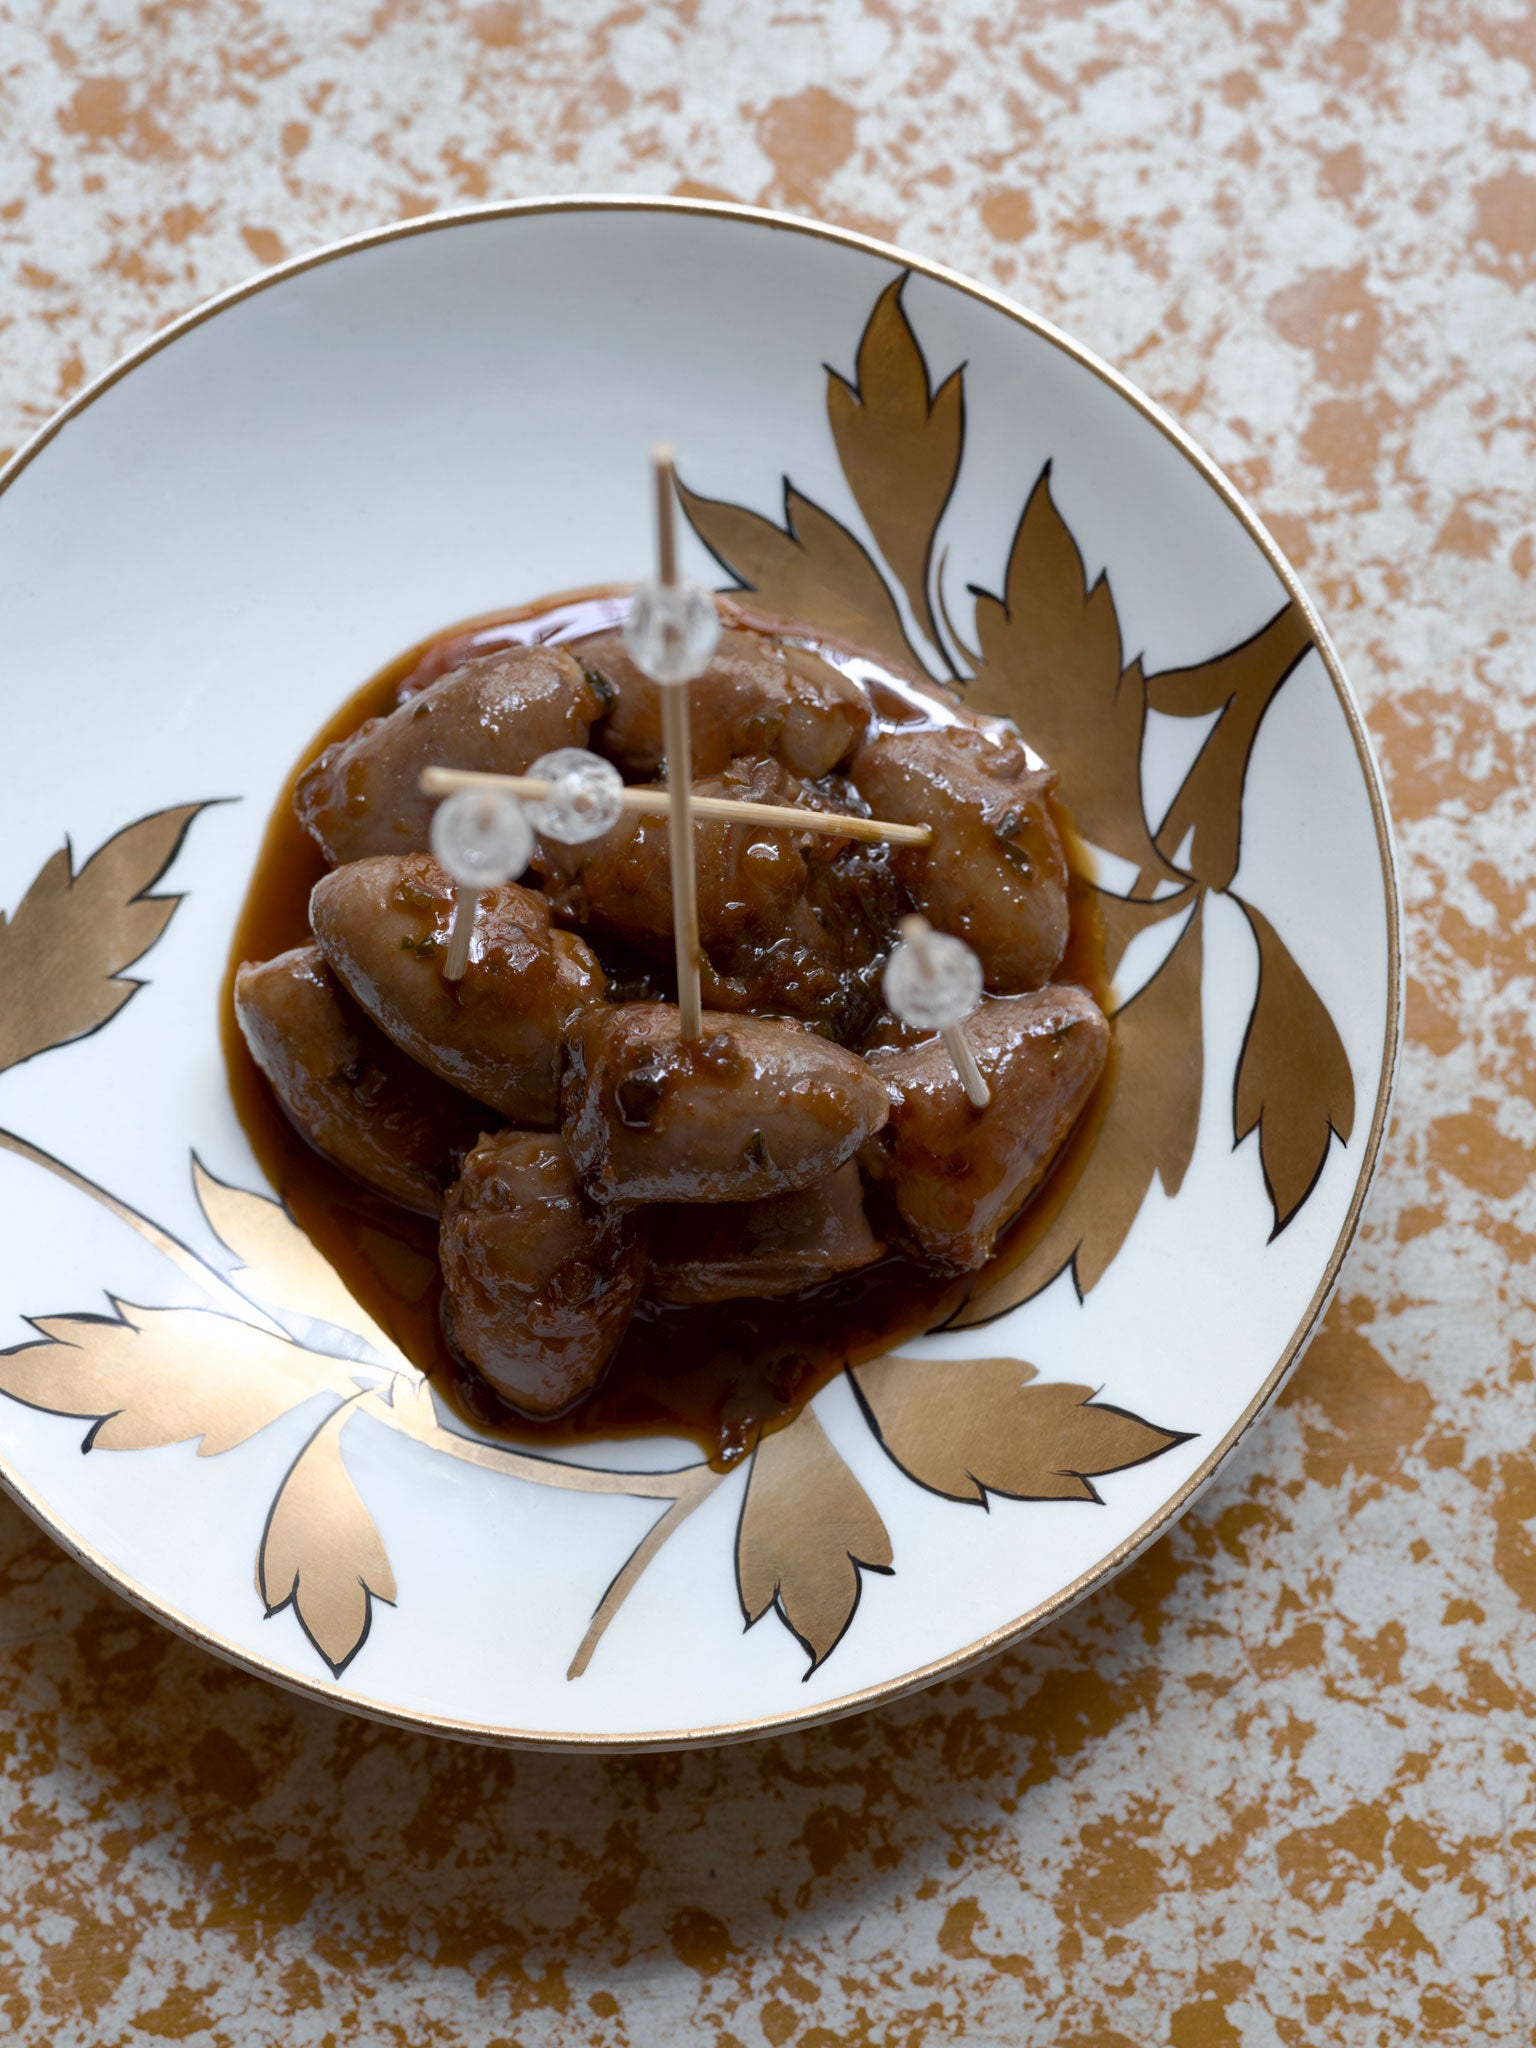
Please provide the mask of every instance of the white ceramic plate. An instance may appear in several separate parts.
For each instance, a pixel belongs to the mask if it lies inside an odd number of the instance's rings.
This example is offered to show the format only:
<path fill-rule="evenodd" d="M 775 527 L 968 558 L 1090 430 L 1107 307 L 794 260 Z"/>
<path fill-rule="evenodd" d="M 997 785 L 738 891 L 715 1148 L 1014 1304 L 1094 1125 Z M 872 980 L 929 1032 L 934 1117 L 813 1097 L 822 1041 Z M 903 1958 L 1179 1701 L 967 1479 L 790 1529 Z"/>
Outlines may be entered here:
<path fill-rule="evenodd" d="M 856 236 L 731 206 L 602 200 L 529 204 L 414 222 L 275 270 L 165 332 L 73 402 L 0 478 L 0 616 L 5 622 L 10 790 L 0 842 L 0 1186 L 0 1458 L 9 1488 L 78 1558 L 194 1640 L 304 1692 L 409 1724 L 500 1741 L 621 1747 L 711 1741 L 831 1715 L 897 1695 L 1018 1638 L 1116 1571 L 1180 1511 L 1281 1384 L 1334 1284 L 1380 1146 L 1399 1028 L 1397 906 L 1388 825 L 1356 706 L 1296 577 L 1230 486 L 1158 410 L 1075 344 L 979 286 Z M 595 1446 L 553 1456 L 471 1444 L 269 1200 L 227 1097 L 215 1025 L 219 974 L 269 805 L 302 744 L 347 693 L 405 646 L 469 614 L 647 570 L 646 449 L 675 440 L 698 531 L 688 566 L 965 682 L 974 703 L 1011 715 L 1055 765 L 1100 862 L 1121 999 L 1117 1091 L 1088 1167 L 1029 1273 L 958 1326 L 828 1387 L 805 1419 L 722 1480 L 685 1443 Z"/>

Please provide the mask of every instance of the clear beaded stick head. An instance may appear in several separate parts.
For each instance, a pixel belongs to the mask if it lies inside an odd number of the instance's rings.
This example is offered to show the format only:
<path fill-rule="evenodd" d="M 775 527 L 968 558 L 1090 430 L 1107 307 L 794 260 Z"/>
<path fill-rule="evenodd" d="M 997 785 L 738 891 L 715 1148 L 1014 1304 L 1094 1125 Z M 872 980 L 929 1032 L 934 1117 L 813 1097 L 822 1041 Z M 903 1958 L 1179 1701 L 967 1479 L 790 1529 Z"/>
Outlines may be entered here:
<path fill-rule="evenodd" d="M 706 668 L 719 641 L 720 621 L 710 595 L 697 585 L 656 580 L 643 583 L 636 591 L 622 632 L 627 651 L 644 673 L 672 694 L 678 685 L 686 684 Z"/>
<path fill-rule="evenodd" d="M 973 950 L 959 939 L 935 931 L 922 916 L 911 916 L 902 919 L 900 943 L 893 949 L 883 974 L 883 988 L 888 1007 L 901 1021 L 939 1033 L 972 1106 L 984 1109 L 992 1099 L 962 1026 L 979 1005 L 983 991 L 982 965 Z"/>
<path fill-rule="evenodd" d="M 618 820 L 623 808 L 624 783 L 614 765 L 588 750 L 568 746 L 539 757 L 528 770 L 528 778 L 549 783 L 548 794 L 526 802 L 527 816 L 540 835 L 563 844 L 583 844 L 601 837 Z"/>
<path fill-rule="evenodd" d="M 696 1042 L 702 1029 L 696 867 L 691 794 L 691 743 L 688 683 L 705 670 L 718 642 L 720 628 L 715 606 L 705 591 L 678 578 L 675 523 L 675 458 L 671 448 L 661 444 L 652 451 L 656 493 L 658 573 L 636 591 L 624 629 L 625 646 L 641 672 L 661 686 L 662 723 L 669 799 L 669 833 L 681 1041 Z"/>
<path fill-rule="evenodd" d="M 504 791 L 466 788 L 443 799 L 433 815 L 429 839 L 434 856 L 456 884 L 455 907 L 443 973 L 447 981 L 461 980 L 468 964 L 479 890 L 508 882 L 525 870 L 533 852 L 533 832 L 521 805 Z"/>

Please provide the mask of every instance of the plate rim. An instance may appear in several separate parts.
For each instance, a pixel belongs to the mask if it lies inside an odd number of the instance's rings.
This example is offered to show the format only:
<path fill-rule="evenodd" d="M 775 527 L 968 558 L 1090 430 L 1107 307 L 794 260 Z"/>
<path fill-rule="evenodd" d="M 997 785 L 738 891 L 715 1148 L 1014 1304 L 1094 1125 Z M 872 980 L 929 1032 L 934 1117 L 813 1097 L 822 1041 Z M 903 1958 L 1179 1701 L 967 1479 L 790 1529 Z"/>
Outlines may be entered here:
<path fill-rule="evenodd" d="M 968 1670 L 1023 1641 L 1113 1578 L 1178 1521 L 1284 1386 L 1333 1297 L 1377 1170 L 1392 1105 L 1401 1051 L 1404 967 L 1400 876 L 1394 835 L 1380 773 L 1364 720 L 1329 634 L 1296 572 L 1245 498 L 1185 429 L 1123 374 L 1054 324 L 956 269 L 854 229 L 744 203 L 676 196 L 591 193 L 528 198 L 439 211 L 366 230 L 318 246 L 214 295 L 152 334 L 71 395 L 0 468 L 2 496 L 67 425 L 138 367 L 202 324 L 263 291 L 354 253 L 417 236 L 495 220 L 592 212 L 718 217 L 853 248 L 960 291 L 1051 343 L 1126 400 L 1192 464 L 1257 545 L 1307 625 L 1348 726 L 1367 791 L 1385 894 L 1388 986 L 1381 1075 L 1351 1198 L 1318 1284 L 1279 1358 L 1233 1425 L 1173 1494 L 1107 1556 L 1021 1616 L 913 1671 L 810 1706 L 725 1723 L 632 1733 L 528 1730 L 401 1708 L 348 1687 L 295 1673 L 211 1631 L 122 1570 L 55 1513 L 0 1452 L 0 1485 L 67 1554 L 125 1599 L 200 1648 L 296 1695 L 391 1726 L 500 1748 L 581 1753 L 633 1753 L 716 1746 L 795 1732 L 901 1699 Z"/>

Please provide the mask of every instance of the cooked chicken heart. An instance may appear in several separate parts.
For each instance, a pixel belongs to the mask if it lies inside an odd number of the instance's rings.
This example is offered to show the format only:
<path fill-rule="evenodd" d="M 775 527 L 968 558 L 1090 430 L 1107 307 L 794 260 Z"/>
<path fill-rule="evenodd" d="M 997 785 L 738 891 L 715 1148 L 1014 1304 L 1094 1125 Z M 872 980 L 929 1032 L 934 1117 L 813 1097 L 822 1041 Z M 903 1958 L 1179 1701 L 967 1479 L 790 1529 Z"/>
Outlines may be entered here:
<path fill-rule="evenodd" d="M 421 792 L 419 775 L 428 764 L 507 774 L 522 773 L 543 753 L 567 746 L 583 746 L 603 707 L 600 695 L 573 657 L 562 648 L 534 646 L 508 649 L 470 661 L 407 700 L 387 716 L 367 721 L 348 737 L 326 748 L 299 780 L 294 798 L 298 817 L 332 863 L 351 862 L 373 854 L 425 851 L 436 799 Z"/>
<path fill-rule="evenodd" d="M 887 1120 L 888 1104 L 883 1084 L 862 1060 L 793 1023 L 706 1011 L 698 1043 L 681 1043 L 677 1008 L 661 1003 L 595 1007 L 575 1026 L 565 1093 L 563 1129 L 577 1169 L 589 1190 L 605 1201 L 717 1202 L 759 1200 L 821 1180 L 845 1162 Z"/>
<path fill-rule="evenodd" d="M 313 1147 L 356 1179 L 407 1209 L 434 1216 L 441 1211 L 445 1188 L 458 1172 L 458 1161 L 492 1120 L 484 1107 L 436 1078 L 403 1054 L 351 1000 L 314 945 L 238 968 L 234 989 L 235 1011 L 245 1041 L 290 1121 Z"/>
<path fill-rule="evenodd" d="M 643 1214 L 599 1209 L 583 1192 L 559 1136 L 508 1131 L 482 1141 L 464 1160 L 463 1173 L 449 1192 L 440 1230 L 440 1259 L 445 1284 L 444 1321 L 449 1341 L 515 1406 L 532 1415 L 556 1415 L 591 1390 L 625 1332 L 644 1283 L 646 1230 Z"/>
<path fill-rule="evenodd" d="M 334 870 L 315 886 L 311 899 L 312 929 L 329 963 L 355 999 L 400 1048 L 435 1074 L 522 1125 L 551 1126 L 556 1122 L 564 1039 L 577 1013 L 602 999 L 603 976 L 591 951 L 573 934 L 551 931 L 548 908 L 542 896 L 513 884 L 481 891 L 467 970 L 456 984 L 441 973 L 456 899 L 453 882 L 429 855 L 375 856 Z"/>
<path fill-rule="evenodd" d="M 822 1181 L 760 1202 L 659 1205 L 652 1211 L 652 1260 L 647 1292 L 655 1300 L 671 1304 L 705 1304 L 740 1298 L 761 1299 L 787 1295 L 873 1263 L 884 1249 L 867 1222 L 858 1166 L 851 1160 Z"/>
<path fill-rule="evenodd" d="M 701 818 L 695 830 L 704 999 L 715 1009 L 795 1016 L 840 1039 L 858 1036 L 877 1001 L 873 987 L 900 907 L 885 848 L 838 838 Z M 666 818 L 628 813 L 602 838 L 583 846 L 542 845 L 536 863 L 557 915 L 665 963 L 673 957 L 670 831 Z M 792 776 L 775 759 L 734 759 L 722 773 L 695 781 L 697 794 L 807 809 L 864 812 L 863 800 L 845 783 L 808 784 Z"/>
<path fill-rule="evenodd" d="M 692 760 L 695 774 L 712 775 L 738 754 L 772 754 L 795 774 L 814 780 L 846 762 L 864 735 L 872 710 L 862 686 L 812 652 L 753 633 L 725 630 L 707 670 L 689 686 Z M 572 651 L 610 699 L 610 707 L 595 744 L 632 780 L 647 780 L 657 775 L 664 754 L 659 687 L 637 669 L 616 631 L 573 643 Z"/>
<path fill-rule="evenodd" d="M 885 1131 L 862 1155 L 863 1164 L 889 1191 L 903 1227 L 920 1253 L 933 1263 L 963 1272 L 985 1264 L 999 1235 L 1041 1183 L 1105 1068 L 1110 1028 L 1093 999 L 1079 988 L 1060 985 L 1019 997 L 986 1000 L 963 1028 L 993 1097 L 985 1110 L 972 1108 L 942 1042 L 935 1037 L 912 1049 L 873 1052 L 869 1064 L 890 1092 L 891 1112 Z"/>
<path fill-rule="evenodd" d="M 988 988 L 1007 995 L 1045 986 L 1060 963 L 1069 937 L 1068 873 L 1062 846 L 1047 803 L 1055 778 L 1049 770 L 1031 769 L 1023 744 L 1007 733 L 994 737 L 970 727 L 951 727 L 883 735 L 862 749 L 849 772 L 874 815 L 896 822 L 928 823 L 933 831 L 928 848 L 893 848 L 893 870 L 934 926 L 967 942 L 978 952 Z"/>

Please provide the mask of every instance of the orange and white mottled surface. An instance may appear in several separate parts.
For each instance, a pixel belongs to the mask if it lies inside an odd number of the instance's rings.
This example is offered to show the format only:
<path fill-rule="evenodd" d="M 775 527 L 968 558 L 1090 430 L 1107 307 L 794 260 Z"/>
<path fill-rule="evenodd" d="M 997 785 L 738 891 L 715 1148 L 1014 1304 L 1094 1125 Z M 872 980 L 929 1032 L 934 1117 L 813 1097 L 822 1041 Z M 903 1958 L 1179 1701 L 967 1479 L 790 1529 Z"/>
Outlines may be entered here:
<path fill-rule="evenodd" d="M 1310 2043 L 1529 2043 L 1536 2020 L 1531 1914 L 1536 1833 L 1536 1458 L 1533 1454 L 1536 754 L 1531 393 L 1536 383 L 1536 14 L 1529 0 L 943 0 L 746 8 L 730 0 L 375 0 L 17 0 L 0 11 L 0 446 L 13 446 L 86 378 L 184 307 L 313 242 L 449 203 L 580 189 L 737 195 L 872 229 L 1004 286 L 1128 370 L 1236 476 L 1311 580 L 1370 713 L 1402 839 L 1409 918 L 1408 1044 L 1394 1137 L 1337 1305 L 1285 1398 L 1178 1530 L 1066 1623 L 972 1677 L 818 1734 L 712 1754 L 606 1762 L 498 1755 L 419 1741 L 299 1703 L 198 1654 L 100 1589 L 7 1504 L 0 1507 L 0 2014 L 17 2044 L 696 2044 L 701 2048 L 1050 2042 L 1054 2048 L 1297 2048 Z"/>

